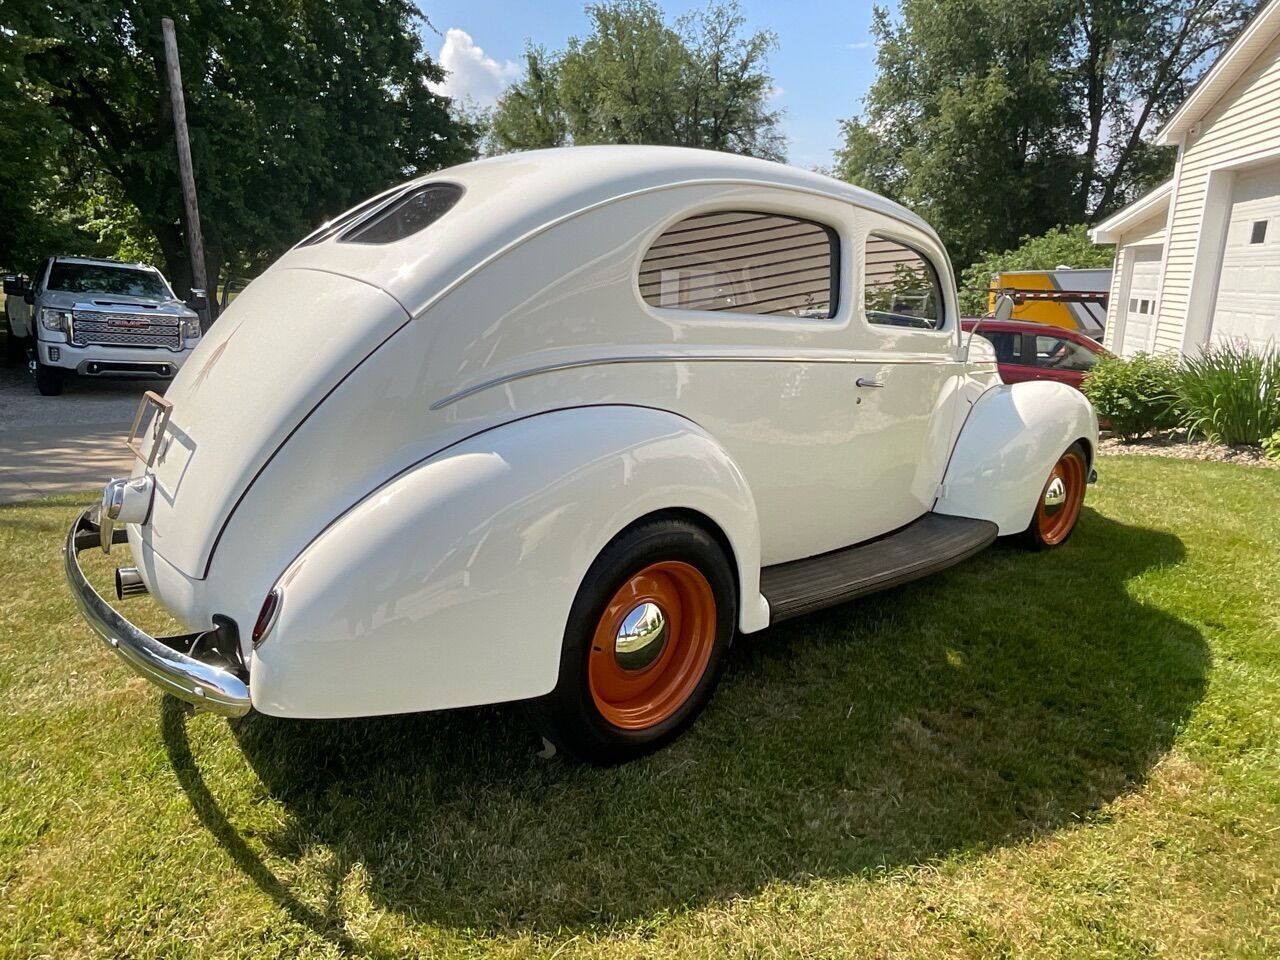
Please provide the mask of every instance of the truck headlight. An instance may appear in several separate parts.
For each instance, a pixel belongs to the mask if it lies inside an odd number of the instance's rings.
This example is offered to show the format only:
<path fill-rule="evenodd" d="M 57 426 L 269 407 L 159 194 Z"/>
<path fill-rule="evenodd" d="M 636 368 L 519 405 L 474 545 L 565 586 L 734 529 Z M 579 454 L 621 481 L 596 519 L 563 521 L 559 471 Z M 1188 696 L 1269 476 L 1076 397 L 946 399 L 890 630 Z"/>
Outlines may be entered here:
<path fill-rule="evenodd" d="M 200 322 L 198 317 L 183 318 L 181 325 L 182 335 L 184 339 L 197 339 L 200 335 Z"/>
<path fill-rule="evenodd" d="M 68 311 L 46 308 L 40 308 L 40 322 L 47 330 L 70 334 L 72 314 Z"/>

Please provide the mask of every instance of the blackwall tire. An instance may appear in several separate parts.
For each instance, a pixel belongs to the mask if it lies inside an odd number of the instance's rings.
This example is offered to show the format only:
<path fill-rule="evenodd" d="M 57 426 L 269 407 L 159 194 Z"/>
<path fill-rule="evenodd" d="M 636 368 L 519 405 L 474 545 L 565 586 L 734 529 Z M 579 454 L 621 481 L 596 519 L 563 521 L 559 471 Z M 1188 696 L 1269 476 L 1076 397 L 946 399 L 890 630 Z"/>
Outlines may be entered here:
<path fill-rule="evenodd" d="M 701 527 L 681 519 L 658 519 L 628 528 L 604 549 L 584 578 L 570 612 L 564 638 L 558 684 L 552 693 L 528 705 L 538 730 L 562 752 L 590 764 L 607 765 L 634 759 L 671 742 L 689 727 L 706 706 L 716 686 L 735 627 L 737 607 L 735 577 L 730 561 L 715 539 Z"/>
<path fill-rule="evenodd" d="M 64 377 L 62 369 L 37 362 L 35 376 L 36 387 L 39 393 L 44 396 L 56 396 L 62 394 Z"/>

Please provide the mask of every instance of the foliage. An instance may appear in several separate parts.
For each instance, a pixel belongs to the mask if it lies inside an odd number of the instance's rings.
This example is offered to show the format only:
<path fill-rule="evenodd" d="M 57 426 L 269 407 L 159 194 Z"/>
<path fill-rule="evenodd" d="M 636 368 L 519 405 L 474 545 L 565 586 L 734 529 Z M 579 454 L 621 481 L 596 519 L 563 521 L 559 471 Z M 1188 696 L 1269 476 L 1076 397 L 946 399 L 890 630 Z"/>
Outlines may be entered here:
<path fill-rule="evenodd" d="M 1069 226 L 1057 226 L 1040 236 L 1022 236 L 1017 247 L 1002 253 L 988 252 L 962 272 L 959 292 L 961 312 L 972 316 L 985 313 L 991 277 L 997 273 L 1022 270 L 1050 270 L 1060 266 L 1076 268 L 1110 268 L 1114 259 L 1114 248 L 1096 245 L 1089 239 L 1085 224 Z"/>
<path fill-rule="evenodd" d="M 1262 445 L 1265 453 L 1273 460 L 1280 463 L 1280 429 L 1279 429 L 1268 438 L 1264 440 Z"/>
<path fill-rule="evenodd" d="M 1021 236 L 1041 234 L 1055 224 L 1094 222 L 1169 175 L 1174 155 L 1149 144 L 1149 138 L 1257 5 L 1248 0 L 903 0 L 896 16 L 878 7 L 873 20 L 878 70 L 862 115 L 844 122 L 845 144 L 836 156 L 839 175 L 912 206 L 936 226 L 959 263 L 973 262 L 981 251 L 1010 248 Z"/>
<path fill-rule="evenodd" d="M 779 112 L 769 107 L 772 84 L 767 60 L 777 41 L 772 31 L 745 32 L 746 21 L 735 0 L 690 12 L 668 26 L 655 0 L 613 0 L 586 7 L 593 29 L 584 39 L 570 38 L 566 50 L 550 53 L 536 46 L 526 49 L 526 74 L 503 95 L 494 111 L 489 146 L 495 152 L 563 145 L 612 143 L 681 145 L 780 159 L 784 148 Z"/>
<path fill-rule="evenodd" d="M 528 45 L 525 51 L 525 71 L 523 77 L 504 92 L 490 119 L 485 149 L 492 154 L 519 149 L 535 149 L 565 146 L 569 141 L 569 122 L 560 101 L 560 55 L 550 54 L 543 46 Z"/>
<path fill-rule="evenodd" d="M 1261 351 L 1245 342 L 1228 341 L 1208 345 L 1200 353 L 1184 358 L 1176 383 L 1183 424 L 1192 432 L 1214 442 L 1232 445 L 1259 445 L 1280 431 L 1280 352 L 1273 348 Z"/>
<path fill-rule="evenodd" d="M 107 235 L 134 221 L 156 240 L 171 278 L 182 291 L 191 277 L 181 225 L 182 209 L 160 30 L 161 16 L 175 18 L 210 275 L 215 278 L 224 262 L 241 267 L 270 260 L 311 227 L 368 194 L 411 175 L 472 157 L 476 130 L 451 115 L 449 99 L 431 92 L 426 83 L 442 80 L 442 70 L 424 53 L 417 30 L 423 17 L 409 0 L 261 0 L 248 16 L 241 5 L 214 0 L 65 0 L 53 5 L 34 0 L 8 0 L 0 17 L 0 35 L 28 38 L 17 62 L 26 86 L 23 93 L 56 128 L 54 144 L 65 166 L 84 160 L 116 182 L 122 214 Z"/>
<path fill-rule="evenodd" d="M 359 720 L 187 717 L 92 637 L 71 604 L 54 556 L 86 496 L 0 507 L 0 555 L 10 579 L 0 617 L 0 873 L 6 881 L 0 953 L 16 957 L 252 958 L 421 957 L 551 958 L 892 957 L 904 960 L 967 960 L 1012 956 L 1054 960 L 1158 954 L 1165 960 L 1280 954 L 1280 792 L 1280 664 L 1276 643 L 1280 470 L 1135 457 L 1105 457 L 1070 545 L 1035 558 L 997 545 L 949 571 L 916 584 L 737 639 L 712 706 L 684 738 L 652 758 L 603 770 L 541 758 L 516 706 Z M 171 630 L 147 597 L 127 601 L 127 617 L 149 630 Z M 119 556 L 83 556 L 104 596 Z"/>
<path fill-rule="evenodd" d="M 1175 358 L 1141 353 L 1128 360 L 1116 357 L 1105 357 L 1098 362 L 1084 381 L 1082 389 L 1101 417 L 1109 420 L 1113 430 L 1125 440 L 1132 440 L 1151 432 L 1174 427 L 1178 424 L 1177 395 L 1178 370 Z"/>

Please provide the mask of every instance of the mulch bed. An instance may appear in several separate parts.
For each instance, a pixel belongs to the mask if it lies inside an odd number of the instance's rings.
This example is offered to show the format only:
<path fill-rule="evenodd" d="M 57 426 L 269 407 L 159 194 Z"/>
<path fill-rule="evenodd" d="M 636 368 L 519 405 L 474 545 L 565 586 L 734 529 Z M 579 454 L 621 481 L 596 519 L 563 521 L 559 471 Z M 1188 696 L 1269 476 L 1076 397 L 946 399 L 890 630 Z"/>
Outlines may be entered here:
<path fill-rule="evenodd" d="M 1100 441 L 1099 450 L 1100 455 L 1131 455 L 1167 457 L 1176 459 L 1234 463 L 1273 469 L 1280 469 L 1280 464 L 1268 458 L 1261 448 L 1252 446 L 1231 446 L 1207 442 L 1202 440 L 1190 441 L 1185 433 L 1177 432 L 1127 442 L 1113 436 Z"/>

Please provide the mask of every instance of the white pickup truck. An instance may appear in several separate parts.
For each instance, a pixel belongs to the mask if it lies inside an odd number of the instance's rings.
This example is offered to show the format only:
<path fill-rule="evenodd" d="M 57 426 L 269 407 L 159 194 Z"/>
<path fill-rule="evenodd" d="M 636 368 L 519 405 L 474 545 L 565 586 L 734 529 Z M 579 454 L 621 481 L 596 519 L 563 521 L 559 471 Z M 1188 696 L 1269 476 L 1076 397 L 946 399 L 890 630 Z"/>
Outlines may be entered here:
<path fill-rule="evenodd" d="M 32 307 L 28 329 L 31 367 L 39 393 L 47 396 L 60 394 L 66 372 L 95 377 L 172 379 L 201 338 L 199 315 L 179 299 L 161 273 L 150 265 L 56 255 L 43 261 L 31 285 L 12 289 L 6 282 L 6 294 L 21 292 L 24 302 Z"/>

